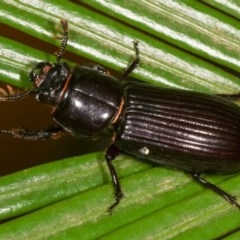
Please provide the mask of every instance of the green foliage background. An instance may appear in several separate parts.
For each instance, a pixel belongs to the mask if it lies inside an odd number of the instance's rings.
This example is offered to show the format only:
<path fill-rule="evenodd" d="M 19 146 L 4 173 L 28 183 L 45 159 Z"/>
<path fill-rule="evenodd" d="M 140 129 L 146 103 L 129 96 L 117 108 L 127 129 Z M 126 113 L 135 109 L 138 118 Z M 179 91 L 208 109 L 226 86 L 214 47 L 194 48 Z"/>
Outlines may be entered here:
<path fill-rule="evenodd" d="M 239 239 L 240 212 L 209 190 L 203 189 L 182 172 L 158 167 L 124 156 L 119 157 L 114 163 L 121 179 L 122 187 L 126 196 L 111 216 L 106 211 L 113 201 L 113 190 L 103 158 L 103 153 L 94 153 L 87 155 L 58 161 L 26 170 L 0 178 L 0 218 L 7 221 L 0 225 L 0 239 L 209 239 L 217 239 L 229 233 L 227 239 Z M 138 39 L 141 53 L 141 64 L 132 76 L 138 80 L 165 87 L 172 87 L 212 93 L 231 93 L 240 91 L 239 71 L 240 61 L 240 27 L 239 23 L 240 9 L 239 1 L 202 1 L 167 1 L 161 0 L 119 1 L 115 0 L 103 1 L 46 1 L 6 1 L 1 2 L 0 22 L 34 37 L 58 46 L 59 42 L 52 36 L 58 33 L 54 26 L 62 18 L 68 19 L 70 31 L 68 50 L 69 51 L 115 70 L 120 71 L 125 67 L 133 54 L 132 41 Z M 54 56 L 49 56 L 39 48 L 35 49 L 21 42 L 0 36 L 0 79 L 11 85 L 26 88 L 30 87 L 27 75 L 34 63 L 42 60 L 55 61 Z M 240 176 L 209 176 L 208 179 L 235 195 L 240 196 Z"/>

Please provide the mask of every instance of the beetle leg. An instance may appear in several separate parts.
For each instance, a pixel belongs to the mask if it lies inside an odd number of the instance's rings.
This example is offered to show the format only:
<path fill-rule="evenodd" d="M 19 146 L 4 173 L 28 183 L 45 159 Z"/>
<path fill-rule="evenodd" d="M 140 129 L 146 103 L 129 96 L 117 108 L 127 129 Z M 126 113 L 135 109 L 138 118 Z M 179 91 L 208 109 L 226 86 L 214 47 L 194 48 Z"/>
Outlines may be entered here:
<path fill-rule="evenodd" d="M 63 130 L 61 127 L 57 126 L 55 127 L 50 127 L 45 130 L 37 131 L 23 128 L 7 130 L 0 130 L 0 134 L 8 134 L 14 137 L 23 139 L 28 140 L 43 140 L 48 139 L 50 138 L 55 139 L 59 138 Z"/>
<path fill-rule="evenodd" d="M 240 101 L 240 93 L 235 93 L 237 94 L 216 94 L 216 95 L 224 98 L 228 100 L 235 101 Z"/>
<path fill-rule="evenodd" d="M 135 55 L 134 57 L 127 67 L 123 72 L 118 78 L 119 80 L 123 80 L 130 75 L 133 70 L 138 66 L 140 59 L 140 55 L 139 53 L 138 42 L 136 41 L 133 42 L 134 45 Z"/>
<path fill-rule="evenodd" d="M 200 176 L 201 174 L 194 172 L 192 172 L 192 176 L 195 181 L 206 187 L 211 189 L 215 192 L 221 196 L 231 204 L 234 205 L 240 209 L 240 206 L 237 201 L 235 196 L 233 196 L 223 190 L 215 185 L 209 182 Z"/>
<path fill-rule="evenodd" d="M 123 197 L 124 196 L 122 192 L 120 184 L 116 171 L 112 162 L 120 153 L 119 154 L 119 149 L 113 144 L 109 146 L 105 154 L 105 158 L 107 162 L 108 167 L 111 175 L 112 181 L 114 188 L 114 192 L 115 202 L 108 208 L 108 212 L 112 213 L 113 208 L 115 208 L 119 203 Z"/>
<path fill-rule="evenodd" d="M 91 63 L 85 66 L 88 67 L 99 72 L 103 74 L 110 75 L 110 74 L 104 67 L 100 65 L 92 64 Z"/>

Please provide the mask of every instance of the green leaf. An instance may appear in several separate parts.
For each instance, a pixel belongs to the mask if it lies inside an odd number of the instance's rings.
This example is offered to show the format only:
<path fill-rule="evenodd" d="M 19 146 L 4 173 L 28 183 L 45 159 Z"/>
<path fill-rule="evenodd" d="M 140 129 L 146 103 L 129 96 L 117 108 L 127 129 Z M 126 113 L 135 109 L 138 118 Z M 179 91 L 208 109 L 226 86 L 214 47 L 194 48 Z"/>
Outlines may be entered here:
<path fill-rule="evenodd" d="M 228 0 L 230 1 L 222 0 L 214 0 L 216 1 L 208 0 L 203 0 L 203 2 L 204 2 L 232 16 L 238 19 L 239 21 L 240 17 L 240 2 L 237 0 Z"/>
<path fill-rule="evenodd" d="M 105 211 L 113 202 L 113 190 L 102 152 L 92 154 L 58 161 L 19 172 L 0 178 L 0 219 L 7 221 L 0 226 L 0 239 L 191 239 L 212 239 L 223 236 L 228 232 L 234 232 L 233 237 L 240 235 L 233 230 L 238 228 L 240 223 L 239 212 L 236 208 L 231 206 L 213 192 L 193 183 L 192 179 L 181 172 L 154 166 L 126 156 L 121 156 L 114 163 L 120 178 L 125 197 L 111 216 Z M 67 51 L 78 55 L 120 72 L 128 63 L 134 54 L 132 40 L 139 40 L 141 63 L 133 74 L 134 78 L 157 85 L 215 93 L 239 92 L 240 86 L 239 77 L 235 74 L 239 72 L 240 40 L 239 22 L 230 16 L 197 1 L 74 1 L 11 1 L 1 1 L 0 22 L 25 34 L 33 39 L 54 45 L 52 52 L 56 51 L 59 41 L 53 37 L 58 33 L 55 27 L 61 17 L 68 20 L 70 33 Z M 29 88 L 28 74 L 33 65 L 40 61 L 55 61 L 54 56 L 41 50 L 41 45 L 34 49 L 34 44 L 28 45 L 15 39 L 9 39 L 5 35 L 0 38 L 0 80 L 18 87 Z M 236 196 L 240 195 L 239 176 L 208 176 L 209 180 Z M 76 59 L 67 59 L 72 65 L 76 64 Z M 86 9 L 87 4 L 92 7 Z"/>
<path fill-rule="evenodd" d="M 115 161 L 116 169 L 120 177 L 125 196 L 121 203 L 110 216 L 106 211 L 113 201 L 112 195 L 113 191 L 105 162 L 102 161 L 104 155 L 99 153 L 55 162 L 30 169 L 4 177 L 0 178 L 0 194 L 1 216 L 5 217 L 11 217 L 31 211 L 35 211 L 1 225 L 0 230 L 1 239 L 77 239 L 77 235 L 84 239 L 119 239 L 127 239 L 131 238 L 135 239 L 160 238 L 167 239 L 178 236 L 184 239 L 189 236 L 200 234 L 206 239 L 211 239 L 222 234 L 227 230 L 235 228 L 239 225 L 238 211 L 209 190 L 204 190 L 198 185 L 193 183 L 191 179 L 181 172 L 153 166 L 131 158 L 122 156 Z M 239 196 L 240 190 L 235 189 L 240 178 L 227 176 L 211 178 L 221 187 Z M 219 222 L 224 222 L 219 229 Z M 206 229 L 206 224 L 211 226 Z"/>
<path fill-rule="evenodd" d="M 238 71 L 239 70 L 240 60 L 239 56 L 240 54 L 239 46 L 240 36 L 238 31 L 240 30 L 239 23 L 237 20 L 228 17 L 220 12 L 206 6 L 199 1 L 195 1 L 183 0 L 179 1 L 151 0 L 148 1 L 140 0 L 136 3 L 132 1 L 124 1 L 124 5 L 117 0 L 103 1 L 100 0 L 94 1 L 80 0 L 94 8 L 112 16 L 145 32 L 157 38 L 161 38 L 181 48 L 208 59 Z M 230 47 L 238 51 L 229 51 Z M 210 2 L 214 5 L 214 1 Z"/>
<path fill-rule="evenodd" d="M 104 155 L 100 153 L 94 153 L 89 155 L 67 159 L 52 163 L 47 164 L 37 167 L 32 168 L 13 174 L 0 178 L 0 204 L 1 208 L 0 215 L 0 220 L 2 220 L 20 215 L 50 204 L 56 202 L 83 191 L 100 186 L 108 179 L 108 171 L 103 163 Z M 138 161 L 125 161 L 123 158 L 121 166 L 122 170 L 119 168 L 119 174 L 125 176 L 132 174 L 137 171 L 141 171 L 151 167 Z M 100 173 L 104 172 L 106 176 Z M 15 206 L 16 202 L 19 203 Z"/>
<path fill-rule="evenodd" d="M 151 33 L 147 34 L 123 23 L 85 8 L 68 2 L 34 1 L 34 3 L 16 3 L 16 1 L 3 1 L 2 6 L 2 13 L 0 17 L 0 22 L 16 28 L 48 42 L 59 45 L 56 39 L 53 39 L 53 34 L 57 33 L 54 26 L 59 20 L 59 16 L 68 20 L 70 28 L 70 38 L 68 46 L 68 50 L 75 53 L 109 67 L 118 70 L 125 68 L 133 53 L 132 41 L 137 39 L 140 43 L 141 59 L 140 67 L 134 71 L 133 76 L 144 81 L 162 86 L 168 86 L 214 93 L 221 92 L 234 92 L 240 89 L 239 82 L 237 77 L 223 70 L 221 66 L 217 68 L 215 65 L 193 55 L 188 53 L 189 49 L 185 50 L 166 42 L 156 38 Z M 221 55 L 231 54 L 230 61 L 236 62 L 236 55 L 239 56 L 239 48 L 237 44 L 240 40 L 238 26 L 237 24 L 228 32 L 224 32 L 224 36 L 220 43 L 225 42 L 230 44 L 231 50 L 227 44 L 217 47 L 220 44 L 213 38 L 211 47 L 216 46 L 216 51 Z M 5 53 L 9 58 L 13 58 L 15 52 L 18 52 L 18 48 L 14 48 L 11 53 Z M 27 71 L 32 62 L 25 61 L 26 67 L 21 68 Z M 222 25 L 217 18 L 213 20 L 215 24 Z M 162 22 L 156 22 L 164 28 L 166 25 Z M 28 56 L 31 57 L 31 47 L 27 52 Z M 235 32 L 236 39 L 232 38 Z M 136 9 L 133 3 L 132 8 Z M 197 41 L 197 36 L 193 39 Z M 141 13 L 141 9 L 139 9 L 139 14 Z M 129 15 L 127 11 L 125 15 Z M 139 23 L 135 23 L 137 27 Z M 205 51 L 209 51 L 206 47 Z"/>

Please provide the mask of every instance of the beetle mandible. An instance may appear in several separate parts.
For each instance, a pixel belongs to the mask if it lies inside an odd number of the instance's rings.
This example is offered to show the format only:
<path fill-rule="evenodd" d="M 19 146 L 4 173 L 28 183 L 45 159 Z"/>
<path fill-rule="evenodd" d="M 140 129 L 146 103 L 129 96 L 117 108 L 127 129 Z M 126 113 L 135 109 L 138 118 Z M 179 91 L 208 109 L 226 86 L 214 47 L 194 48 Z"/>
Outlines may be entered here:
<path fill-rule="evenodd" d="M 134 41 L 135 57 L 118 78 L 108 75 L 105 69 L 100 66 L 77 66 L 70 68 L 67 63 L 60 61 L 67 45 L 68 37 L 68 24 L 66 20 L 60 20 L 63 31 L 62 42 L 60 49 L 56 54 L 56 63 L 40 62 L 34 67 L 30 74 L 30 79 L 35 89 L 0 97 L 0 101 L 15 101 L 23 98 L 30 94 L 35 94 L 38 101 L 53 106 L 52 116 L 57 125 L 44 130 L 36 131 L 22 128 L 11 130 L 0 130 L 1 134 L 9 134 L 15 137 L 33 140 L 53 138 L 62 132 L 67 132 L 78 138 L 85 137 L 93 138 L 110 129 L 114 131 L 114 136 L 112 142 L 106 151 L 105 157 L 112 179 L 115 201 L 109 208 L 110 213 L 123 197 L 119 180 L 112 161 L 121 153 L 126 153 L 141 159 L 145 159 L 160 165 L 185 171 L 191 174 L 194 180 L 206 187 L 211 189 L 223 197 L 232 204 L 240 208 L 236 198 L 208 181 L 202 177 L 202 173 L 223 174 L 231 174 L 240 171 L 240 107 L 225 98 L 239 99 L 239 94 L 227 95 L 211 95 L 189 91 L 173 89 L 161 88 L 142 83 L 129 82 L 125 80 L 137 66 L 139 62 L 139 54 L 138 43 Z"/>

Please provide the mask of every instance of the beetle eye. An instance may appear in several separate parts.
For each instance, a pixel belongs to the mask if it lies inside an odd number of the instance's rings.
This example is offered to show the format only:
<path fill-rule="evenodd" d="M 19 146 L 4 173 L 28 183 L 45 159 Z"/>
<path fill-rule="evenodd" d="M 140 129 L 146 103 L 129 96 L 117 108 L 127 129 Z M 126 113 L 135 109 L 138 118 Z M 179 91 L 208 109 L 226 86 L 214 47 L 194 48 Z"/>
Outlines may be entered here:
<path fill-rule="evenodd" d="M 42 71 L 42 69 L 38 68 L 34 68 L 31 73 L 33 77 L 36 77 L 40 75 Z"/>
<path fill-rule="evenodd" d="M 35 87 L 39 87 L 40 84 L 47 74 L 52 67 L 52 65 L 50 63 L 46 62 L 41 62 L 37 64 L 32 70 L 30 74 L 30 80 L 37 86 Z"/>

